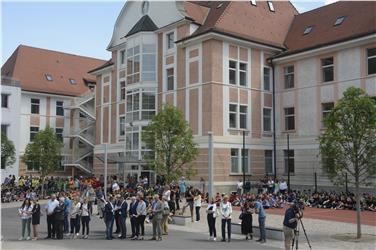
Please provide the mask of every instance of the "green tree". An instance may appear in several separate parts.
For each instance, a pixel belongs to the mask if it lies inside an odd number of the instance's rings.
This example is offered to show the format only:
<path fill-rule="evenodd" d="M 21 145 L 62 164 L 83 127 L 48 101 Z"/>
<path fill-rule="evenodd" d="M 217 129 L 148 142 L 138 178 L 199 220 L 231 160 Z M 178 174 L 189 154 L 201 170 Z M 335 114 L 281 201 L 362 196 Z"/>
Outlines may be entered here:
<path fill-rule="evenodd" d="M 331 164 L 325 164 L 325 169 L 333 183 L 340 185 L 344 183 L 346 173 L 349 177 L 349 182 L 355 186 L 356 205 L 357 215 L 357 238 L 361 238 L 360 209 L 360 185 L 366 186 L 371 185 L 374 180 L 376 173 L 376 102 L 366 94 L 362 89 L 351 87 L 344 92 L 343 98 L 339 100 L 337 104 L 330 113 L 324 120 L 324 124 L 326 129 L 319 138 L 320 146 L 320 154 Z"/>
<path fill-rule="evenodd" d="M 157 174 L 164 175 L 167 181 L 170 182 L 177 179 L 183 175 L 189 178 L 190 177 L 196 174 L 196 172 L 190 164 L 196 157 L 198 153 L 197 145 L 194 142 L 192 132 L 181 111 L 174 106 L 166 104 L 160 112 L 156 115 L 145 129 L 142 135 L 142 139 L 145 143 L 147 148 L 151 150 L 154 153 L 149 154 L 146 158 L 150 167 L 155 170 Z"/>
<path fill-rule="evenodd" d="M 41 176 L 41 180 L 42 180 L 51 173 L 55 171 L 60 169 L 61 165 L 61 150 L 63 146 L 62 142 L 57 138 L 53 129 L 49 127 L 45 128 L 47 129 L 42 130 L 35 136 L 34 140 L 27 145 L 22 160 L 28 165 L 38 166 L 39 171 Z M 42 194 L 43 192 L 43 184 L 42 186 Z"/>
<path fill-rule="evenodd" d="M 8 139 L 7 135 L 3 133 L 1 133 L 1 164 L 4 168 L 7 166 L 14 164 L 15 160 L 15 149 L 14 145 L 12 141 Z"/>

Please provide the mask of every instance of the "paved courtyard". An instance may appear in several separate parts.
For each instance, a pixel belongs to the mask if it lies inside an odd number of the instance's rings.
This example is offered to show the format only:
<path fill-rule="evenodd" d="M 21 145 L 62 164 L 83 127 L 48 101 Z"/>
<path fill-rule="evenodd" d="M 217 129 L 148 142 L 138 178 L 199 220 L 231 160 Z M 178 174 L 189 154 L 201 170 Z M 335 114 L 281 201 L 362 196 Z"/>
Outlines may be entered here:
<path fill-rule="evenodd" d="M 208 241 L 208 237 L 206 220 L 204 219 L 197 223 L 191 223 L 186 226 L 170 225 L 170 230 L 169 234 L 162 242 L 148 241 L 115 240 L 110 241 L 104 240 L 104 224 L 100 219 L 93 215 L 90 225 L 90 238 L 86 240 L 82 239 L 70 240 L 71 239 L 58 240 L 18 241 L 21 229 L 21 223 L 17 213 L 17 203 L 3 205 L 1 211 L 2 249 L 113 249 L 230 249 L 282 249 L 284 245 L 282 241 L 268 239 L 266 244 L 262 245 L 254 241 L 245 241 L 243 236 L 239 235 L 233 235 L 233 239 L 231 243 L 213 242 Z M 348 242 L 335 239 L 338 235 L 356 232 L 356 224 L 327 220 L 312 219 L 314 210 L 306 210 L 306 215 L 303 221 L 313 249 L 376 249 L 376 243 L 374 240 L 358 242 Z M 281 228 L 283 218 L 282 211 L 270 210 L 269 209 L 266 222 L 267 227 Z M 369 225 L 362 225 L 362 233 L 376 239 L 376 228 L 373 223 L 365 222 Z M 309 249 L 302 231 L 299 240 L 299 249 Z M 46 220 L 44 216 L 41 219 L 40 231 L 42 237 L 46 237 Z M 151 238 L 151 225 L 146 225 L 146 239 Z M 239 212 L 235 210 L 233 220 L 237 224 L 239 221 L 238 217 Z M 220 221 L 217 219 L 217 232 L 220 236 Z M 346 213 L 346 216 L 353 216 L 353 213 Z M 257 220 L 254 216 L 254 225 L 257 225 Z M 205 218 L 203 207 L 202 212 L 202 218 Z M 372 214 L 368 215 L 370 219 L 374 218 Z M 128 224 L 128 231 L 131 226 Z"/>

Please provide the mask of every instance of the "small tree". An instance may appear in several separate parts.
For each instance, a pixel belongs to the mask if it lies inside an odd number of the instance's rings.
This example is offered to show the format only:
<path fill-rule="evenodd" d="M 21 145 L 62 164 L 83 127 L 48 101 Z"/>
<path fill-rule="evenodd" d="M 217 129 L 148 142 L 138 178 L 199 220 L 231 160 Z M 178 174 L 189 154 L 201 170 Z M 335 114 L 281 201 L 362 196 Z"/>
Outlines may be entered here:
<path fill-rule="evenodd" d="M 12 141 L 8 139 L 6 134 L 2 133 L 1 134 L 1 164 L 4 168 L 13 164 L 14 164 L 15 160 L 15 147 Z"/>
<path fill-rule="evenodd" d="M 165 176 L 167 181 L 170 182 L 177 179 L 183 175 L 189 177 L 196 174 L 196 172 L 189 163 L 195 159 L 198 153 L 197 145 L 194 143 L 191 129 L 185 120 L 180 110 L 173 106 L 166 104 L 160 112 L 154 117 L 149 125 L 145 129 L 142 135 L 142 139 L 146 143 L 146 147 L 154 153 L 148 155 L 146 159 L 151 167 L 153 169 L 159 174 Z"/>
<path fill-rule="evenodd" d="M 344 92 L 344 96 L 324 120 L 326 129 L 319 138 L 321 155 L 328 160 L 329 164 L 324 165 L 330 179 L 336 184 L 343 184 L 346 174 L 350 176 L 349 180 L 355 187 L 357 218 L 357 238 L 361 238 L 360 209 L 360 185 L 370 185 L 374 180 L 376 172 L 376 103 L 362 89 L 351 87 Z"/>
<path fill-rule="evenodd" d="M 42 195 L 43 193 L 43 184 L 44 178 L 53 172 L 59 169 L 61 165 L 61 150 L 63 145 L 56 136 L 56 135 L 53 129 L 49 127 L 45 128 L 47 129 L 42 130 L 35 136 L 34 140 L 27 145 L 22 159 L 26 164 L 30 164 L 37 165 L 39 170 L 42 182 Z"/>

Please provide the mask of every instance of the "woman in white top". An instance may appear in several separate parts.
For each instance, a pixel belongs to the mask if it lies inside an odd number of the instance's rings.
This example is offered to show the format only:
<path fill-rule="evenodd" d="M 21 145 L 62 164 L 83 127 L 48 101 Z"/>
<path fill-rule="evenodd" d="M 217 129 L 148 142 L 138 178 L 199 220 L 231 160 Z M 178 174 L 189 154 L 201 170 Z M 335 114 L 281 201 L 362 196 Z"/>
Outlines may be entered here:
<path fill-rule="evenodd" d="M 216 241 L 216 229 L 215 224 L 216 226 L 217 207 L 214 199 L 212 198 L 210 201 L 206 210 L 207 215 L 207 219 L 209 228 L 209 240 L 214 239 L 212 240 Z"/>
<path fill-rule="evenodd" d="M 22 205 L 19 209 L 19 216 L 21 217 L 22 223 L 22 236 L 18 239 L 21 240 L 25 240 L 23 239 L 29 240 L 31 239 L 30 235 L 31 231 L 31 222 L 33 206 L 31 203 L 30 199 L 25 199 Z M 27 237 L 25 237 L 25 229 L 27 229 Z"/>
<path fill-rule="evenodd" d="M 76 238 L 79 234 L 80 228 L 80 224 L 81 206 L 81 202 L 80 202 L 78 197 L 76 196 L 72 205 L 70 213 L 70 217 L 71 233 L 73 238 Z"/>
<path fill-rule="evenodd" d="M 90 209 L 88 199 L 89 198 L 85 197 L 81 207 L 82 212 L 81 216 L 82 226 L 82 235 L 84 239 L 87 239 L 89 234 L 89 229 L 90 213 Z M 85 228 L 86 230 L 86 235 L 85 232 Z"/>
<path fill-rule="evenodd" d="M 196 215 L 196 222 L 200 221 L 200 210 L 202 202 L 202 200 L 200 192 L 198 189 L 196 189 L 194 199 L 194 204 Z"/>
<path fill-rule="evenodd" d="M 138 203 L 136 211 L 137 212 L 136 219 L 137 219 L 136 232 L 137 239 L 143 240 L 144 234 L 144 222 L 146 217 L 147 211 L 146 202 L 145 204 L 144 198 L 142 193 L 139 193 L 137 197 Z"/>
<path fill-rule="evenodd" d="M 227 223 L 228 242 L 232 241 L 231 240 L 231 223 L 232 207 L 231 203 L 228 201 L 229 199 L 227 195 L 223 197 L 223 200 L 220 206 L 220 210 L 222 217 L 222 223 L 221 227 L 222 231 L 222 241 L 224 242 L 226 241 L 225 232 L 226 225 Z"/>

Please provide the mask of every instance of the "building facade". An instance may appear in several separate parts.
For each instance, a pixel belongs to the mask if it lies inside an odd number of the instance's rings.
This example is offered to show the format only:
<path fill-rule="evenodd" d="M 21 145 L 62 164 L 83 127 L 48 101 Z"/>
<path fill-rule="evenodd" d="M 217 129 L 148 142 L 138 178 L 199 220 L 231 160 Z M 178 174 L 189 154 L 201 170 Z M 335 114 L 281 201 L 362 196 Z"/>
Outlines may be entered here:
<path fill-rule="evenodd" d="M 6 166 L 2 175 L 3 179 L 9 174 L 21 175 L 38 174 L 39 163 L 24 163 L 21 158 L 28 143 L 32 141 L 37 133 L 47 127 L 54 128 L 56 135 L 64 144 L 61 171 L 57 171 L 54 175 L 88 174 L 92 171 L 86 171 L 82 166 L 72 165 L 77 159 L 72 150 L 77 143 L 82 148 L 86 148 L 85 140 L 75 141 L 71 134 L 76 135 L 76 123 L 82 123 L 89 118 L 86 112 L 76 116 L 74 104 L 92 92 L 89 87 L 95 87 L 95 82 L 86 71 L 105 62 L 101 60 L 84 57 L 53 51 L 20 45 L 2 67 L 2 73 L 3 79 L 1 88 L 3 101 L 6 94 L 9 104 L 8 108 L 2 107 L 2 127 L 7 125 L 7 132 L 9 139 L 15 143 L 17 160 L 14 166 Z M 7 84 L 6 79 L 12 79 L 12 84 Z M 78 150 L 74 150 L 75 153 L 82 152 Z M 92 147 L 90 151 L 92 156 Z"/>

